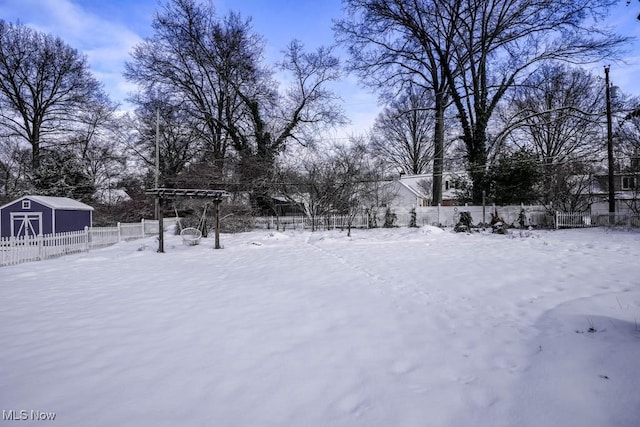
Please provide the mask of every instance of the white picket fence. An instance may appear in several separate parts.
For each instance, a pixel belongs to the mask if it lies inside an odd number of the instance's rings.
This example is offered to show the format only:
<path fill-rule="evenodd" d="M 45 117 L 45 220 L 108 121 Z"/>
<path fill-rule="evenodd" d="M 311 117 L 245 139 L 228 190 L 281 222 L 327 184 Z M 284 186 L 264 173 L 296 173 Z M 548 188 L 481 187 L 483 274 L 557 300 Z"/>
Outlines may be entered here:
<path fill-rule="evenodd" d="M 108 246 L 123 241 L 141 238 L 157 234 L 159 229 L 158 221 L 152 220 L 143 220 L 139 223 L 119 223 L 113 227 L 88 227 L 81 231 L 22 237 L 0 238 L 0 266 L 13 265 L 31 261 L 38 261 L 68 254 L 83 252 L 95 248 Z M 163 222 L 164 228 L 177 224 L 179 218 L 165 218 Z"/>
<path fill-rule="evenodd" d="M 555 229 L 566 228 L 580 228 L 596 226 L 597 224 L 593 221 L 590 212 L 562 212 L 556 211 L 555 216 Z"/>
<path fill-rule="evenodd" d="M 555 228 L 573 228 L 596 227 L 604 226 L 607 227 L 618 227 L 635 228 L 640 227 L 640 216 L 629 213 L 599 214 L 592 214 L 589 212 L 555 212 Z"/>

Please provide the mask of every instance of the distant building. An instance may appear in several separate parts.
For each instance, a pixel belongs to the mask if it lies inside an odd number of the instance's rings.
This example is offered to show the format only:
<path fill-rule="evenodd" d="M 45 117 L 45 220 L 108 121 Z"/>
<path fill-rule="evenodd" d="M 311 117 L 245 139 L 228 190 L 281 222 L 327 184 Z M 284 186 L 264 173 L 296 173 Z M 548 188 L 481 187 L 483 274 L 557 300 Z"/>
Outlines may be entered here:
<path fill-rule="evenodd" d="M 404 175 L 403 173 L 399 178 L 390 182 L 386 187 L 392 195 L 390 204 L 394 206 L 411 207 L 423 207 L 432 205 L 432 186 L 433 178 L 432 174 Z M 458 204 L 458 194 L 460 181 L 466 179 L 466 172 L 444 172 L 442 179 L 442 206 L 453 206 Z"/>

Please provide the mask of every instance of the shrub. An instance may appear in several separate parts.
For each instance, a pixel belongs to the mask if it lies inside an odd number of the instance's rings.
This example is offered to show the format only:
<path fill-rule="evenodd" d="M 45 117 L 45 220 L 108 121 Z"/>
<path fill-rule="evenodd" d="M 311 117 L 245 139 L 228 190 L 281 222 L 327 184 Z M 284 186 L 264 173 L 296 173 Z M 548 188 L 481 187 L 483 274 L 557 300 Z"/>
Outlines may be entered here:
<path fill-rule="evenodd" d="M 385 212 L 385 217 L 383 227 L 386 228 L 390 228 L 395 227 L 395 222 L 397 219 L 397 215 L 391 211 L 391 210 L 388 206 Z"/>
<path fill-rule="evenodd" d="M 464 211 L 460 213 L 460 217 L 458 222 L 454 228 L 454 231 L 459 232 L 467 232 L 471 230 L 472 224 L 472 217 L 470 212 L 468 211 Z"/>
<path fill-rule="evenodd" d="M 415 208 L 412 208 L 410 212 L 410 220 L 409 227 L 413 228 L 417 228 L 417 216 Z"/>

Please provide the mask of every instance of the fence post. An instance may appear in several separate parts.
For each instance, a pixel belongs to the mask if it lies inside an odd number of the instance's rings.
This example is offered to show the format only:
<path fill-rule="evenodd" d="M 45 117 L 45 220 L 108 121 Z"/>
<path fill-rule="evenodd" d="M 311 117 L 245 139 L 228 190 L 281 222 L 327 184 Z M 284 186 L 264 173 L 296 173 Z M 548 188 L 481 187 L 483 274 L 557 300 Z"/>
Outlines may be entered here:
<path fill-rule="evenodd" d="M 38 250 L 38 259 L 43 261 L 44 257 L 43 240 L 43 236 L 40 232 L 36 238 Z"/>
<path fill-rule="evenodd" d="M 121 224 L 119 221 L 117 224 L 118 238 L 118 242 L 120 242 L 122 241 L 121 234 Z"/>
<path fill-rule="evenodd" d="M 482 219 L 483 227 L 487 224 L 486 221 L 486 190 L 482 190 Z"/>
<path fill-rule="evenodd" d="M 84 228 L 85 241 L 86 247 L 86 251 L 88 252 L 90 248 L 90 235 L 89 228 L 90 227 L 86 226 Z"/>
<path fill-rule="evenodd" d="M 556 209 L 555 214 L 555 229 L 557 230 L 559 227 L 559 213 Z"/>
<path fill-rule="evenodd" d="M 144 239 L 145 235 L 145 222 L 144 218 L 141 219 L 142 232 L 142 236 Z"/>

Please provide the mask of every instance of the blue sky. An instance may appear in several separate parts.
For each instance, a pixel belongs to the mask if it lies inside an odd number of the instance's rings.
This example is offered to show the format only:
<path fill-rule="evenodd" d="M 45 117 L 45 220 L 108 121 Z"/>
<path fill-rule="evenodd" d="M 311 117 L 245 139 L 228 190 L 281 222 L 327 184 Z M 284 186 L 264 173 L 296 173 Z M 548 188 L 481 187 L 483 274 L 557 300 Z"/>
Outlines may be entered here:
<path fill-rule="evenodd" d="M 109 96 L 116 102 L 123 103 L 128 93 L 136 89 L 122 78 L 123 64 L 128 59 L 131 48 L 152 33 L 151 24 L 154 12 L 161 6 L 159 0 L 0 0 L 0 18 L 13 22 L 19 21 L 40 30 L 58 35 L 70 45 L 86 54 L 92 70 L 98 79 L 102 81 Z M 238 11 L 244 16 L 252 18 L 254 30 L 267 40 L 266 55 L 270 63 L 280 59 L 280 51 L 294 38 L 301 40 L 310 49 L 333 43 L 332 19 L 340 18 L 342 13 L 340 0 L 213 0 L 219 14 L 224 15 L 230 10 Z M 371 124 L 378 110 L 375 96 L 360 88 L 355 77 L 350 77 L 338 86 L 338 90 L 343 99 L 346 112 L 352 123 L 341 134 L 363 134 Z M 629 50 L 625 64 L 611 64 L 611 81 L 625 92 L 640 95 L 640 42 L 636 42 Z M 622 0 L 606 24 L 616 27 L 619 32 L 640 38 L 640 22 L 635 19 L 640 10 L 640 2 L 633 2 L 628 8 Z M 603 64 L 595 64 L 591 67 L 597 74 L 603 74 Z"/>

